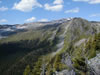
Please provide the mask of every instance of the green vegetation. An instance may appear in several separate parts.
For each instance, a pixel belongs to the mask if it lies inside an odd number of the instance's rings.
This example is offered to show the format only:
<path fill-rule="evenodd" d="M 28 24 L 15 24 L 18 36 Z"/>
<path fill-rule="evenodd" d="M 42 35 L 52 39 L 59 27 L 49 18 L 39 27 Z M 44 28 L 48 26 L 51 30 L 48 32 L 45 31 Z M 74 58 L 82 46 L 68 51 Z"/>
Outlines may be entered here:
<path fill-rule="evenodd" d="M 86 44 L 85 49 L 86 57 L 87 55 L 88 59 L 90 59 L 96 56 L 96 52 L 95 45 L 97 45 L 93 43 L 95 42 L 91 39 L 89 39 L 89 40 Z"/>
<path fill-rule="evenodd" d="M 45 31 L 46 30 L 40 30 L 34 31 L 36 30 L 20 33 L 19 33 L 15 35 L 13 35 L 7 38 L 0 40 L 0 73 L 3 75 L 7 75 L 5 74 L 11 75 L 11 74 L 15 75 L 19 75 L 23 73 L 25 68 L 27 65 L 27 64 L 31 66 L 29 67 L 33 67 L 38 60 L 38 58 L 39 58 L 43 55 L 48 54 L 54 51 L 56 51 L 56 44 L 58 39 L 57 38 L 57 37 L 52 40 L 47 39 L 50 38 L 52 33 L 54 29 L 51 28 Z"/>
<path fill-rule="evenodd" d="M 57 71 L 59 72 L 63 70 L 70 70 L 70 69 L 69 65 L 65 64 L 65 62 L 62 62 L 62 59 L 68 59 L 67 56 L 68 58 L 67 52 L 71 58 L 73 68 L 74 68 L 77 75 L 85 75 L 88 73 L 87 62 L 86 64 L 86 59 L 90 59 L 96 56 L 96 54 L 100 52 L 100 33 L 94 35 L 92 29 L 92 28 L 88 22 L 84 23 L 85 22 L 81 20 L 79 20 L 79 24 L 72 22 L 74 23 L 71 23 L 65 35 L 64 39 L 64 43 L 63 47 L 60 51 L 56 53 L 57 48 L 58 49 L 56 45 L 59 43 L 59 36 L 63 34 L 65 30 L 65 26 L 67 23 L 62 24 L 59 26 L 51 26 L 37 29 L 32 29 L 25 32 L 21 32 L 4 39 L 0 40 L 0 74 L 3 75 L 40 75 L 43 70 L 43 64 L 44 66 L 45 75 L 52 75 Z M 75 42 L 76 43 L 83 39 L 86 39 L 86 41 L 82 42 L 79 46 L 75 46 Z M 50 39 L 54 33 L 56 30 L 55 37 L 52 39 Z M 65 58 L 63 58 L 63 55 L 65 55 Z M 53 55 L 54 51 L 56 54 Z M 82 21 L 82 23 L 80 23 L 80 21 Z M 78 25 L 81 24 L 82 24 L 83 25 Z"/>
<path fill-rule="evenodd" d="M 79 74 L 79 71 L 81 75 L 86 75 L 88 72 L 87 63 L 85 62 L 87 57 L 87 59 L 90 59 L 96 56 L 96 52 L 97 52 L 97 54 L 100 49 L 100 43 L 99 45 L 100 41 L 100 33 L 98 34 L 96 34 L 94 38 L 92 37 L 91 36 L 87 42 L 84 43 L 86 43 L 84 48 L 84 45 L 80 46 L 80 48 L 76 48 L 76 49 L 73 53 L 73 57 L 75 58 L 72 59 L 74 63 L 73 65 L 76 69 L 76 72 L 77 70 Z"/>
<path fill-rule="evenodd" d="M 91 35 L 89 39 L 90 40 L 88 40 L 82 44 L 78 47 L 74 47 L 74 42 L 76 41 L 69 42 L 71 43 L 65 42 L 69 39 L 66 38 L 67 37 L 69 36 L 66 36 L 64 41 L 64 46 L 62 50 L 53 57 L 52 56 L 53 55 L 49 55 L 50 57 L 47 58 L 47 57 L 44 58 L 50 59 L 45 62 L 48 63 L 46 67 L 46 75 L 51 75 L 55 73 L 55 71 L 59 71 L 57 72 L 64 70 L 64 69 L 68 69 L 67 65 L 61 62 L 62 58 L 62 54 L 64 53 L 68 53 L 73 56 L 70 57 L 72 57 L 73 65 L 77 74 L 81 75 L 85 75 L 88 74 L 88 70 L 86 61 L 86 57 L 88 59 L 90 59 L 96 56 L 96 51 L 99 51 L 100 49 L 98 44 L 100 43 L 100 42 L 97 41 L 100 41 L 100 37 L 99 36 L 100 34 L 96 34 L 98 35 L 95 35 L 95 37 L 92 36 L 91 38 Z M 41 72 L 41 65 L 43 64 L 39 63 L 43 60 L 38 60 L 38 61 L 35 68 L 33 70 L 34 73 L 31 75 L 39 75 Z M 84 37 L 87 38 L 90 36 L 86 36 L 88 37 Z M 82 39 L 81 37 L 80 39 Z M 85 47 L 84 45 L 85 43 Z"/>
<path fill-rule="evenodd" d="M 31 66 L 27 65 L 23 74 L 24 75 L 30 75 L 31 72 L 30 67 Z"/>
<path fill-rule="evenodd" d="M 100 33 L 98 34 L 96 34 L 94 40 L 93 45 L 94 43 L 95 48 L 99 53 L 100 51 Z"/>
<path fill-rule="evenodd" d="M 54 71 L 62 71 L 62 70 L 67 68 L 66 65 L 61 62 L 62 56 L 63 55 L 56 55 L 55 58 L 54 65 L 53 63 Z"/>
<path fill-rule="evenodd" d="M 42 58 L 38 59 L 38 60 L 35 64 L 34 69 L 32 69 L 32 75 L 40 75 L 41 73 L 41 69 L 43 62 L 42 64 L 43 58 Z"/>
<path fill-rule="evenodd" d="M 71 55 L 72 55 L 73 59 L 72 57 L 73 65 L 77 74 L 84 75 L 88 74 L 88 70 L 86 61 L 86 57 L 88 59 L 90 59 L 96 56 L 96 52 L 99 51 L 100 51 L 100 44 L 99 46 L 100 40 L 100 33 L 98 34 L 96 34 L 95 37 L 91 36 L 93 37 L 90 36 L 89 40 L 85 42 L 79 46 L 80 47 L 74 47 L 74 43 L 70 43 L 69 46 L 68 43 L 65 41 L 63 49 L 57 54 L 56 55 L 52 60 L 52 63 L 48 63 L 51 64 L 47 67 L 49 68 L 47 72 L 50 73 L 46 75 L 51 75 L 51 73 L 54 73 L 56 71 L 62 71 L 63 69 L 67 69 L 67 65 L 66 65 L 62 63 L 61 64 L 61 59 L 63 58 L 61 58 L 63 53 L 67 52 L 68 53 Z M 51 71 L 50 68 L 50 67 L 52 67 Z M 85 47 L 84 44 L 84 43 L 85 43 Z M 66 46 L 68 45 L 69 47 Z M 55 65 L 50 65 L 53 64 Z"/>

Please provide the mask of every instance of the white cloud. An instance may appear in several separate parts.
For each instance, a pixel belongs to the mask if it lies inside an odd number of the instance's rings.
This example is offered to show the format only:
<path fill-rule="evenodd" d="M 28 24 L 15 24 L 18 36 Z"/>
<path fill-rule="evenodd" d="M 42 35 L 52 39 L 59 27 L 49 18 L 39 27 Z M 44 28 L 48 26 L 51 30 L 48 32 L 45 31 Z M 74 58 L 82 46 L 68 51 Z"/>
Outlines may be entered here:
<path fill-rule="evenodd" d="M 90 0 L 90 2 L 88 3 L 92 4 L 96 4 L 100 3 L 100 0 Z"/>
<path fill-rule="evenodd" d="M 99 4 L 100 2 L 100 0 L 74 0 L 72 1 L 81 2 L 88 2 L 90 4 Z"/>
<path fill-rule="evenodd" d="M 63 5 L 64 1 L 62 0 L 54 0 L 53 5 L 51 5 L 47 3 L 44 5 L 45 10 L 54 11 L 61 11 L 63 9 Z"/>
<path fill-rule="evenodd" d="M 56 5 L 52 6 L 48 4 L 45 4 L 44 6 L 46 10 L 55 11 L 61 11 L 63 7 L 63 5 Z"/>
<path fill-rule="evenodd" d="M 96 13 L 98 14 L 93 14 L 88 17 L 100 17 L 100 13 Z"/>
<path fill-rule="evenodd" d="M 1 8 L 0 6 L 0 11 L 4 11 L 8 10 L 8 8 L 3 6 Z"/>
<path fill-rule="evenodd" d="M 80 10 L 78 7 L 73 9 L 67 10 L 66 9 L 65 13 L 78 13 Z"/>
<path fill-rule="evenodd" d="M 33 11 L 32 10 L 33 8 L 38 7 L 42 7 L 42 5 L 36 0 L 22 0 L 18 3 L 15 3 L 13 7 L 13 9 L 19 10 L 25 12 Z"/>
<path fill-rule="evenodd" d="M 75 1 L 86 2 L 90 1 L 88 0 L 72 0 Z"/>
<path fill-rule="evenodd" d="M 61 4 L 65 1 L 61 0 L 56 0 L 52 3 L 55 4 Z"/>
<path fill-rule="evenodd" d="M 36 18 L 34 17 L 32 17 L 28 19 L 27 18 L 26 22 L 32 22 L 36 20 Z"/>
<path fill-rule="evenodd" d="M 49 20 L 47 19 L 43 19 L 39 20 L 39 22 L 47 22 Z"/>
<path fill-rule="evenodd" d="M 1 18 L 0 23 L 4 23 L 8 21 L 6 19 L 2 19 Z"/>

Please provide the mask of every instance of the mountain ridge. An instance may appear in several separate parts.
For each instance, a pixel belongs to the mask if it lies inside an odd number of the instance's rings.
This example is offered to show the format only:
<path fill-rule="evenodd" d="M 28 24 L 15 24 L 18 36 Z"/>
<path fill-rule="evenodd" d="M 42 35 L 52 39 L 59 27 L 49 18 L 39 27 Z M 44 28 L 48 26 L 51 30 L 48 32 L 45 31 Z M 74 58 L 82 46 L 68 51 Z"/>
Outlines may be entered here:
<path fill-rule="evenodd" d="M 43 73 L 44 73 L 47 75 L 52 75 L 52 73 L 57 74 L 55 75 L 62 73 L 62 75 L 66 72 L 66 74 L 70 75 L 70 72 L 78 74 L 79 73 L 82 75 L 84 74 L 85 75 L 87 72 L 85 72 L 85 68 L 87 71 L 87 69 L 90 70 L 90 68 L 88 69 L 87 67 L 87 63 L 85 63 L 86 59 L 85 57 L 87 57 L 87 59 L 91 59 L 96 56 L 99 52 L 100 51 L 96 49 L 98 48 L 99 50 L 98 42 L 95 42 L 95 40 L 99 40 L 100 27 L 100 23 L 98 22 L 91 22 L 81 18 L 74 18 L 69 20 L 66 19 L 58 20 L 47 23 L 42 23 L 42 27 L 40 22 L 39 27 L 36 26 L 36 28 L 32 25 L 35 25 L 39 24 L 39 23 L 29 23 L 29 25 L 25 24 L 21 26 L 17 26 L 18 29 L 18 27 L 23 29 L 26 31 L 20 31 L 17 33 L 12 34 L 5 38 L 2 38 L 0 41 L 0 54 L 1 52 L 0 59 L 1 63 L 0 64 L 4 64 L 2 65 L 0 65 L 1 66 L 0 73 L 3 75 L 23 75 L 21 74 L 28 75 L 28 74 L 35 75 L 39 75 Z M 96 75 L 99 75 L 99 72 L 97 72 L 98 69 L 94 67 L 91 68 L 95 69 L 98 74 Z M 86 52 L 87 53 L 83 55 L 84 52 Z M 43 64 L 45 67 L 41 67 Z M 45 70 L 46 70 L 46 72 L 42 71 Z M 24 26 L 25 28 L 25 29 L 23 28 Z M 72 61 L 73 63 L 73 64 L 71 63 Z M 79 68 L 83 67 L 82 68 L 82 69 Z M 8 63 L 5 62 L 10 62 Z M 91 40 L 91 44 L 90 42 Z M 40 69 L 42 68 L 42 70 Z M 29 70 L 30 68 L 30 72 Z M 70 70 L 71 68 L 71 72 Z M 65 21 L 62 21 L 63 20 Z M 85 44 L 87 45 L 84 45 Z M 67 61 L 68 60 L 70 61 Z M 80 64 L 81 63 L 83 64 Z M 45 65 L 46 64 L 48 65 Z M 90 73 L 89 71 L 88 72 Z"/>

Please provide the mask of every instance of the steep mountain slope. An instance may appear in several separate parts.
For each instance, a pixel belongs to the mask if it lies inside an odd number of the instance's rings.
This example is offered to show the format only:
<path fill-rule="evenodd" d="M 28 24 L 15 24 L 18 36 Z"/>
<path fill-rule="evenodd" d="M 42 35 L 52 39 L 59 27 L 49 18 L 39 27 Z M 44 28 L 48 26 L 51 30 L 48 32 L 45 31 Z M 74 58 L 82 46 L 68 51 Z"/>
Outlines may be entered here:
<path fill-rule="evenodd" d="M 90 22 L 84 19 L 80 18 L 72 18 L 70 19 L 63 19 L 49 22 L 37 23 L 33 23 L 25 24 L 21 26 L 20 25 L 15 28 L 21 27 L 25 31 L 21 31 L 17 33 L 10 35 L 6 38 L 1 39 L 0 42 L 0 73 L 3 75 L 23 75 L 21 74 L 28 75 L 52 75 L 54 74 L 59 75 L 72 75 L 76 74 L 77 75 L 79 74 L 84 75 L 88 74 L 91 75 L 90 73 L 91 69 L 87 66 L 90 65 L 86 62 L 89 62 L 90 59 L 95 57 L 96 55 L 100 53 L 100 43 L 99 45 L 100 39 L 99 41 L 100 23 L 98 22 Z M 97 71 L 95 71 L 97 75 L 99 75 L 98 69 L 93 67 L 92 68 Z M 94 73 L 91 72 L 93 75 Z"/>

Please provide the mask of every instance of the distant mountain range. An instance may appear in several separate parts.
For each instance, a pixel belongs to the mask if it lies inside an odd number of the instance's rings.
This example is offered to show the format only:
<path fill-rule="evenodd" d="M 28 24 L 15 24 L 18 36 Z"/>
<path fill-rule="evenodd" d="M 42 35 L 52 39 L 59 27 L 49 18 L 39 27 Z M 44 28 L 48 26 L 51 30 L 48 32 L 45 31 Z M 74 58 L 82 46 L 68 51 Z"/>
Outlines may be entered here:
<path fill-rule="evenodd" d="M 69 19 L 64 19 L 56 20 L 49 22 L 40 22 L 28 23 L 22 24 L 8 25 L 0 25 L 0 38 L 4 38 L 10 35 L 16 34 L 16 33 L 27 30 L 28 29 L 35 28 L 47 25 L 51 25 L 64 23 L 73 18 L 67 18 Z"/>

